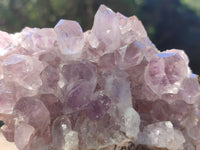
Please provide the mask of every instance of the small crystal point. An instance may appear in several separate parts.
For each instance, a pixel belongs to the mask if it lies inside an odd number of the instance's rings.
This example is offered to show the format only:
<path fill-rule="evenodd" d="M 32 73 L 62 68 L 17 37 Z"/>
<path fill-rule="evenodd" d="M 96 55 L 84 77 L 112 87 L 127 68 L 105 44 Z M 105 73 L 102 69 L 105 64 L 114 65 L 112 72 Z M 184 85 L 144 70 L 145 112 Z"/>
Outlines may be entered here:
<path fill-rule="evenodd" d="M 55 95 L 51 94 L 42 94 L 40 98 L 40 99 L 44 104 L 50 113 L 51 120 L 54 120 L 58 117 L 56 116 L 61 116 L 62 114 L 62 104 L 59 98 L 58 99 Z"/>
<path fill-rule="evenodd" d="M 76 111 L 84 109 L 87 107 L 91 100 L 91 97 L 93 93 L 93 89 L 94 91 L 92 84 L 89 82 L 84 80 L 80 80 L 71 85 L 67 88 L 68 93 L 64 96 L 64 102 L 63 111 L 65 114 L 69 113 L 71 109 L 75 109 Z M 64 92 L 66 92 L 65 90 Z"/>
<path fill-rule="evenodd" d="M 45 129 L 45 128 L 49 126 L 50 122 L 50 115 L 48 110 L 45 106 L 40 100 L 33 98 L 25 97 L 27 98 L 21 98 L 16 104 L 14 108 L 14 114 L 16 123 L 17 122 L 21 122 L 21 121 L 26 123 L 32 126 L 36 129 L 41 131 Z"/>
<path fill-rule="evenodd" d="M 171 122 L 169 121 L 165 121 L 167 122 L 161 122 L 153 124 L 148 125 L 143 131 L 139 137 L 139 141 L 144 144 L 153 146 L 162 148 L 163 147 L 167 148 L 170 150 L 176 150 L 183 149 L 183 144 L 185 141 L 185 140 L 181 132 L 173 128 L 173 126 Z"/>
<path fill-rule="evenodd" d="M 89 107 L 87 111 L 87 114 L 90 119 L 94 120 L 98 120 L 102 118 L 107 112 L 110 106 L 111 101 L 110 98 L 105 95 L 104 95 L 100 93 L 99 93 L 96 98 L 96 99 L 92 101 L 89 105 Z"/>
<path fill-rule="evenodd" d="M 31 136 L 34 134 L 35 130 L 31 125 L 24 123 L 18 123 L 20 124 L 16 125 L 15 131 L 15 135 L 14 137 L 16 146 L 21 150 L 26 149 L 28 148 L 30 140 L 31 140 Z"/>

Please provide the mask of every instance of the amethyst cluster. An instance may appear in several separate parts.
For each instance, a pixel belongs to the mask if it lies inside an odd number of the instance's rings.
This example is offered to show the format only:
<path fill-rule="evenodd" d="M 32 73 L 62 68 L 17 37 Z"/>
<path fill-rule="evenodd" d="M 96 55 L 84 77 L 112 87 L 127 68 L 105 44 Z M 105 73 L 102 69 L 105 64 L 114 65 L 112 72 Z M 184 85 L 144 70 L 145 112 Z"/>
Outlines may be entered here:
<path fill-rule="evenodd" d="M 134 16 L 128 18 L 119 13 L 114 12 L 102 4 L 95 15 L 93 29 L 83 32 L 80 26 L 77 22 L 68 20 L 60 20 L 54 28 L 24 28 L 20 33 L 10 34 L 0 31 L 0 120 L 4 121 L 1 131 L 7 140 L 15 143 L 19 150 L 108 150 L 116 149 L 116 145 L 130 141 L 137 145 L 141 144 L 146 145 L 151 148 L 164 148 L 170 150 L 194 150 L 200 148 L 200 86 L 198 82 L 198 76 L 192 73 L 188 65 L 189 61 L 187 56 L 184 51 L 175 49 L 160 52 L 150 40 L 141 22 Z"/>

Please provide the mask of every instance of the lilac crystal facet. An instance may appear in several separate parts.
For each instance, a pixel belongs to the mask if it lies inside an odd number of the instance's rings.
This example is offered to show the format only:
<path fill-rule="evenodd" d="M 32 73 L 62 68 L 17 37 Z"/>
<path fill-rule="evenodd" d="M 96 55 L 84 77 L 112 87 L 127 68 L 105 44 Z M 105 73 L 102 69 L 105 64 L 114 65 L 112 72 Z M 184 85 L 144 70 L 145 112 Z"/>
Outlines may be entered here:
<path fill-rule="evenodd" d="M 197 75 L 193 74 L 188 66 L 189 60 L 184 51 L 175 49 L 160 52 L 150 40 L 141 22 L 134 16 L 129 18 L 113 11 L 102 4 L 95 15 L 93 26 L 91 30 L 83 32 L 80 25 L 75 21 L 65 20 L 61 20 L 56 24 L 54 28 L 24 28 L 20 33 L 10 34 L 0 31 L 0 119 L 6 123 L 2 126 L 0 131 L 7 141 L 15 143 L 16 147 L 21 150 L 113 150 L 130 141 L 138 145 L 136 149 L 142 148 L 141 144 L 146 145 L 150 148 L 154 149 L 183 150 L 192 150 L 200 148 L 200 87 Z M 123 145 L 120 149 L 124 149 Z"/>
<path fill-rule="evenodd" d="M 109 97 L 100 92 L 99 92 L 94 95 L 96 95 L 94 100 L 90 103 L 87 110 L 87 114 L 90 119 L 94 120 L 98 120 L 102 118 L 107 112 L 110 106 L 111 100 Z"/>

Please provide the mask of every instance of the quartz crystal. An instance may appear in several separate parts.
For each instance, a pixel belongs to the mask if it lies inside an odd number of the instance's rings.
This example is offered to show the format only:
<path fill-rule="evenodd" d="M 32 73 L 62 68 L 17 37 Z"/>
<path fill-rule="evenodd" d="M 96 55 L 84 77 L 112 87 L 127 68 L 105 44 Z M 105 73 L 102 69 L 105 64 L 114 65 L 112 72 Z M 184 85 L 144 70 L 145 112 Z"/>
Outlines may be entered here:
<path fill-rule="evenodd" d="M 172 123 L 169 121 L 165 121 L 163 122 L 162 122 L 151 124 L 145 127 L 143 131 L 140 133 L 138 141 L 141 143 L 154 146 L 166 148 L 175 150 L 182 149 L 183 149 L 182 145 L 185 141 L 185 140 L 182 134 L 179 130 L 174 129 Z"/>
<path fill-rule="evenodd" d="M 102 4 L 94 17 L 94 23 L 91 30 L 83 32 L 81 26 L 75 21 L 61 19 L 53 28 L 42 28 L 44 29 L 26 27 L 20 33 L 9 34 L 0 30 L 0 118 L 4 123 L 0 130 L 1 135 L 0 140 L 0 149 L 6 149 L 5 144 L 5 139 L 10 142 L 14 143 L 15 149 L 23 150 L 120 150 L 153 150 L 192 150 L 199 149 L 200 145 L 200 86 L 198 80 L 198 75 L 193 74 L 188 65 L 189 59 L 183 50 L 174 49 L 168 50 L 162 52 L 158 50 L 149 38 L 142 24 L 135 16 L 127 17 L 119 13 L 116 13 Z"/>

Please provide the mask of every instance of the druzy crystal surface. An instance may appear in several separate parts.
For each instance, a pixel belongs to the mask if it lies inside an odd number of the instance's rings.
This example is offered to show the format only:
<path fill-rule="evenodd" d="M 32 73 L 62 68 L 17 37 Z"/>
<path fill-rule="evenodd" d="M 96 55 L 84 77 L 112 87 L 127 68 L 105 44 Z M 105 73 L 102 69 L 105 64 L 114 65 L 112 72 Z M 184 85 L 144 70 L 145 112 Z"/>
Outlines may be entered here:
<path fill-rule="evenodd" d="M 5 123 L 1 128 L 1 132 L 8 141 L 14 143 L 19 150 L 115 150 L 119 149 L 124 150 L 147 150 L 151 149 L 176 150 L 194 150 L 200 148 L 200 87 L 197 75 L 193 74 L 188 66 L 189 60 L 187 56 L 183 50 L 172 49 L 160 52 L 150 40 L 141 22 L 134 16 L 129 18 L 113 11 L 102 4 L 95 15 L 93 29 L 83 32 L 79 24 L 75 21 L 61 19 L 53 28 L 24 28 L 20 33 L 9 34 L 0 30 L 0 119 Z"/>

